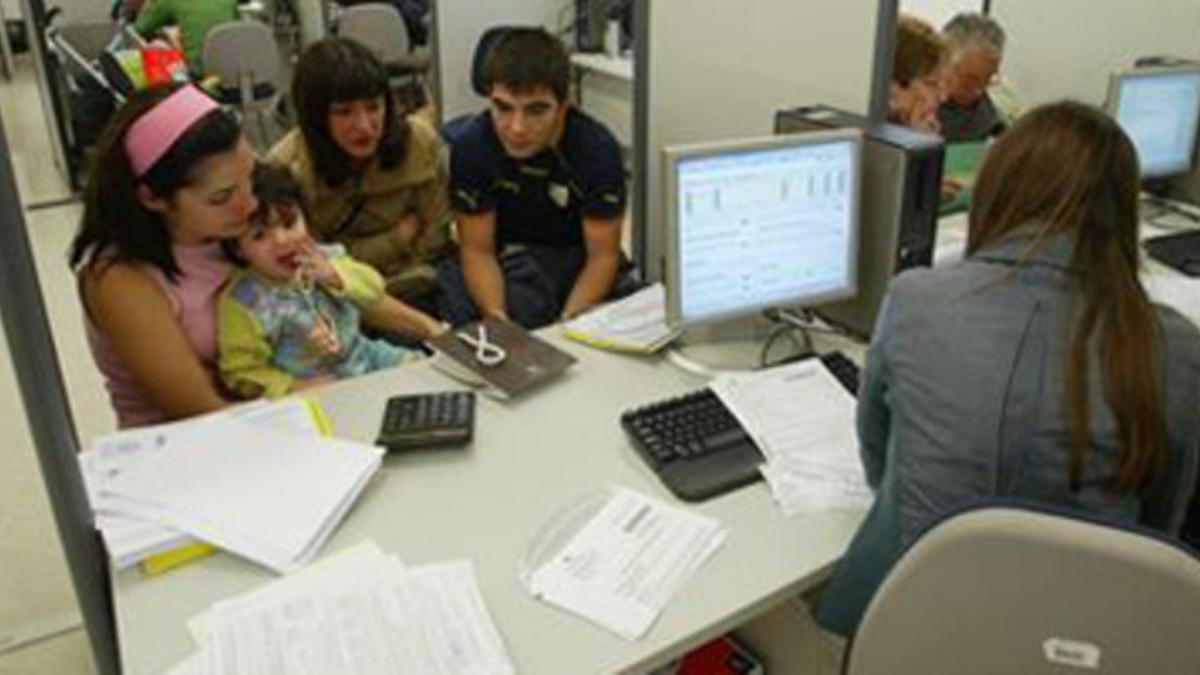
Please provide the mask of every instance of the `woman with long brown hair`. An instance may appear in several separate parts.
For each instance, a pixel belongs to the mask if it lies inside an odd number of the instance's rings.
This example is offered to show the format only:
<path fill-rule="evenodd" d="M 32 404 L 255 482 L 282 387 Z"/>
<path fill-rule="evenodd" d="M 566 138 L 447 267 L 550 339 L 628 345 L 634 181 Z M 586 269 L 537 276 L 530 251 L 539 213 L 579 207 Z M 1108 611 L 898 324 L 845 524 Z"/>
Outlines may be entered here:
<path fill-rule="evenodd" d="M 896 559 L 924 530 L 949 513 L 989 498 L 1012 497 L 1118 522 L 1138 523 L 1173 534 L 1181 527 L 1194 488 L 1200 432 L 1200 332 L 1177 312 L 1151 303 L 1138 279 L 1138 162 L 1132 143 L 1112 119 L 1085 105 L 1063 101 L 1029 112 L 989 150 L 978 178 L 970 216 L 967 259 L 948 267 L 904 273 L 892 282 L 872 340 L 859 397 L 858 421 L 861 457 L 877 498 L 849 549 L 816 615 L 822 627 L 843 636 L 852 633 L 874 592 Z"/>

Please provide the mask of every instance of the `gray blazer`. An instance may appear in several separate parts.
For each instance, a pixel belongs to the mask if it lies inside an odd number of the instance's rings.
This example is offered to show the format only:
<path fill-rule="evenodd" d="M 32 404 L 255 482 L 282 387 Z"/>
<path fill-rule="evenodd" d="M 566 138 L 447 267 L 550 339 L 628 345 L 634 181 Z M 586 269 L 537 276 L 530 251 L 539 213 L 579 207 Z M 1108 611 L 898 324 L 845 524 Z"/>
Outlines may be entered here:
<path fill-rule="evenodd" d="M 1187 512 L 1196 477 L 1200 441 L 1200 331 L 1171 308 L 1157 307 L 1165 349 L 1164 365 L 1171 467 L 1139 494 L 1112 496 L 1107 486 L 1117 469 L 1115 422 L 1104 400 L 1096 358 L 1090 359 L 1092 446 L 1085 462 L 1081 489 L 1073 493 L 1068 486 L 1069 422 L 1065 407 L 1065 366 L 1079 293 L 1067 266 L 1071 243 L 1059 236 L 1038 252 L 1025 256 L 1028 241 L 1019 239 L 978 253 L 954 266 L 906 272 L 892 281 L 870 348 L 857 406 L 861 459 L 877 497 L 841 564 L 816 616 L 823 626 L 842 635 L 852 633 L 876 588 L 901 553 L 927 528 L 949 512 L 987 498 L 1014 497 L 1079 511 L 1119 522 L 1135 522 L 1176 534 Z"/>

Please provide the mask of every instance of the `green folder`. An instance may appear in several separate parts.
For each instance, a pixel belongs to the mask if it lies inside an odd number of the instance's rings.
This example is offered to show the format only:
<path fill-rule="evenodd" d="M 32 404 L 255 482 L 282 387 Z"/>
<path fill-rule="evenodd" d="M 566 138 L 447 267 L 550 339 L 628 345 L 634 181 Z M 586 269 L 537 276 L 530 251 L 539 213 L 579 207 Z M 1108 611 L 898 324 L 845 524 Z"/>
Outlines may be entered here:
<path fill-rule="evenodd" d="M 986 140 L 948 144 L 945 148 L 943 174 L 943 179 L 954 180 L 964 187 L 953 199 L 942 202 L 939 206 L 939 215 L 946 215 L 963 211 L 968 208 L 976 175 L 987 146 Z"/>

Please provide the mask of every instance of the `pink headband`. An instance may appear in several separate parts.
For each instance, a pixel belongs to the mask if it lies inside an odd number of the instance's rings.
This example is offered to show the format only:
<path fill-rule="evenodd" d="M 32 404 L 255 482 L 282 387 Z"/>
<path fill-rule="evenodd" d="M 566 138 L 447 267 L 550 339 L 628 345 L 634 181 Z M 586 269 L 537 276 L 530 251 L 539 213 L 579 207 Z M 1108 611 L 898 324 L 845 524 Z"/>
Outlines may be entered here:
<path fill-rule="evenodd" d="M 136 177 L 142 178 L 167 151 L 195 122 L 208 113 L 219 108 L 218 104 L 195 87 L 189 84 L 182 87 L 157 104 L 132 124 L 125 136 L 124 145 L 126 153 Z"/>

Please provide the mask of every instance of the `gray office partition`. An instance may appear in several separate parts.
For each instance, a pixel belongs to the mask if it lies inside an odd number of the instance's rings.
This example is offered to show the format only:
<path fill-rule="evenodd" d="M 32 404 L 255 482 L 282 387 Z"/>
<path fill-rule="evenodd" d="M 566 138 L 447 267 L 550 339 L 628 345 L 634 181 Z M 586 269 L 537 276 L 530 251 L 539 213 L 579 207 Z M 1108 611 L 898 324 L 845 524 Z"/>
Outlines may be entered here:
<path fill-rule="evenodd" d="M 871 89 L 868 114 L 871 120 L 878 123 L 886 120 L 890 105 L 893 60 L 892 55 L 895 48 L 896 25 L 899 9 L 900 0 L 879 0 L 875 34 L 875 44 L 873 54 Z"/>
<path fill-rule="evenodd" d="M 833 3 L 810 0 L 761 0 L 733 3 L 722 0 L 638 0 L 635 16 L 635 153 L 634 256 L 649 279 L 663 278 L 664 217 L 662 149 L 675 144 L 772 134 L 774 113 L 779 109 L 804 104 L 824 103 L 863 114 L 869 113 L 876 58 L 876 41 L 880 17 L 894 16 L 895 0 L 859 0 Z M 889 20 L 886 31 L 894 30 Z M 890 12 L 880 12 L 888 4 Z"/>
<path fill-rule="evenodd" d="M 97 534 L 76 459 L 78 442 L 44 306 L 15 181 L 2 119 L 0 119 L 0 308 L 11 357 L 37 453 L 41 471 L 92 648 L 95 663 L 101 675 L 117 675 L 120 671 L 115 627 L 105 555 Z"/>
<path fill-rule="evenodd" d="M 1152 3 L 1138 3 L 1125 0 L 1055 0 L 1051 2 L 1036 2 L 1032 0 L 992 0 L 990 13 L 1004 28 L 1008 37 L 1001 73 L 1025 107 L 1070 97 L 1092 104 L 1102 104 L 1106 93 L 1109 75 L 1112 71 L 1131 67 L 1138 57 L 1164 55 L 1200 60 L 1200 0 L 1157 0 Z"/>

